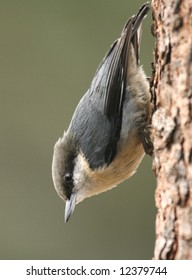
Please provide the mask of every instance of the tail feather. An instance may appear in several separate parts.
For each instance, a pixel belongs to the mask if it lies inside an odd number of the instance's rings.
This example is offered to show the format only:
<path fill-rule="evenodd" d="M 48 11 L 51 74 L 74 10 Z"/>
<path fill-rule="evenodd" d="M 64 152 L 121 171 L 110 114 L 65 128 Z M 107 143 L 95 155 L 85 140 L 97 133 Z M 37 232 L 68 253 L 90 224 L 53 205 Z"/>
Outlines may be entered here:
<path fill-rule="evenodd" d="M 131 36 L 131 42 L 134 48 L 137 63 L 139 66 L 139 52 L 140 48 L 141 32 L 142 22 L 147 15 L 148 12 L 150 8 L 149 6 L 149 2 L 148 2 L 144 4 L 143 4 L 136 15 L 132 16 L 125 25 L 123 29 L 122 33 L 129 33 L 130 36 L 130 31 L 128 27 L 130 26 L 130 22 L 131 24 L 132 29 Z"/>

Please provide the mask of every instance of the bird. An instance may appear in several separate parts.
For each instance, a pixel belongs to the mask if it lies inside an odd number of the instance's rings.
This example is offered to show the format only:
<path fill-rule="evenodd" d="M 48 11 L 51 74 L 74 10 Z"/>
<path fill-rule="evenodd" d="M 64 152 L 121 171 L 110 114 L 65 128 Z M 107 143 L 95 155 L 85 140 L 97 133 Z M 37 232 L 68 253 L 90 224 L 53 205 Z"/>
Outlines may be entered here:
<path fill-rule="evenodd" d="M 148 80 L 139 61 L 142 22 L 149 10 L 149 4 L 148 2 L 141 6 L 137 13 L 130 18 L 126 23 L 119 37 L 110 47 L 96 72 L 89 88 L 78 104 L 75 110 L 68 128 L 61 137 L 57 140 L 54 146 L 52 165 L 52 175 L 54 186 L 58 194 L 65 202 L 65 222 L 67 222 L 74 211 L 76 205 L 84 199 L 111 189 L 127 179 L 135 173 L 145 153 L 152 154 L 153 146 L 150 136 L 150 126 L 151 110 L 149 84 Z"/>

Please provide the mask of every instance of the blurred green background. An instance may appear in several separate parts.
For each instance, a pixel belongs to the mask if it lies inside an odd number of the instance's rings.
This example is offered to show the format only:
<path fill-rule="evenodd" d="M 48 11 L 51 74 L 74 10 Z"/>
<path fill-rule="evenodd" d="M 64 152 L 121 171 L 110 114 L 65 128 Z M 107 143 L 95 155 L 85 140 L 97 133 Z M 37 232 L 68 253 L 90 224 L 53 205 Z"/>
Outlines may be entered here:
<path fill-rule="evenodd" d="M 64 225 L 64 203 L 57 195 L 54 189 L 51 176 L 51 165 L 54 142 L 63 134 L 63 130 L 67 128 L 76 105 L 89 86 L 95 72 L 99 64 L 110 45 L 119 35 L 124 24 L 129 17 L 137 11 L 143 1 L 113 0 L 78 1 L 74 0 L 0 0 L 0 127 L 1 134 L 0 143 L 0 246 L 0 259 L 151 259 L 153 255 L 153 249 L 155 237 L 155 208 L 154 201 L 155 179 L 151 167 L 151 159 L 146 156 L 135 175 L 130 179 L 111 191 L 88 199 L 78 205 L 72 217 L 68 223 Z M 150 75 L 152 58 L 153 40 L 151 33 L 151 11 L 144 24 L 141 54 L 141 61 L 147 74 Z"/>

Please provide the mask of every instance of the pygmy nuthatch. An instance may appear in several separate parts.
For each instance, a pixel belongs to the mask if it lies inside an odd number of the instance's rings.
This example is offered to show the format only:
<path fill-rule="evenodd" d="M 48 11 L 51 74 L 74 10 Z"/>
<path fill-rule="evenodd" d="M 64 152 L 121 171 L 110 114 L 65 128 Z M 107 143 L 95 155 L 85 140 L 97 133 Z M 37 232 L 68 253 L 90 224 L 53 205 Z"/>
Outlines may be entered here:
<path fill-rule="evenodd" d="M 124 27 L 120 37 L 112 45 L 97 70 L 90 87 L 79 103 L 75 111 L 68 129 L 60 139 L 55 143 L 52 166 L 52 175 L 55 188 L 59 196 L 66 201 L 65 216 L 65 222 L 67 222 L 74 210 L 76 204 L 80 202 L 86 198 L 113 188 L 121 182 L 133 175 L 140 163 L 145 152 L 151 152 L 152 144 L 149 139 L 149 127 L 151 112 L 149 86 L 147 79 L 141 66 L 139 66 L 139 53 L 141 29 L 142 22 L 146 15 L 149 9 L 149 3 L 145 3 L 139 10 L 138 13 L 130 18 Z"/>

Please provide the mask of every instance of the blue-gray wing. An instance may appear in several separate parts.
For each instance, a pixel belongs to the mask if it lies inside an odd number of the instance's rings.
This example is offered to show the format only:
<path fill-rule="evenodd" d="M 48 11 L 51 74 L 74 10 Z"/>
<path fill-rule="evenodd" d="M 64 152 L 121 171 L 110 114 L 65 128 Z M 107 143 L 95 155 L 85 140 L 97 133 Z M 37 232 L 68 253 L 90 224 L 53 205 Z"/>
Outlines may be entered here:
<path fill-rule="evenodd" d="M 137 64 L 139 60 L 139 45 L 138 30 L 149 9 L 149 4 L 147 3 L 142 6 L 136 15 L 129 19 L 124 28 L 119 39 L 114 42 L 104 58 L 97 71 L 93 80 L 90 88 L 81 100 L 73 116 L 70 128 L 75 136 L 82 150 L 92 169 L 99 168 L 106 164 L 110 164 L 117 152 L 117 144 L 119 140 L 121 128 L 123 104 L 127 85 L 130 83 L 127 80 L 127 69 L 129 66 L 129 58 L 130 44 L 134 47 Z"/>

